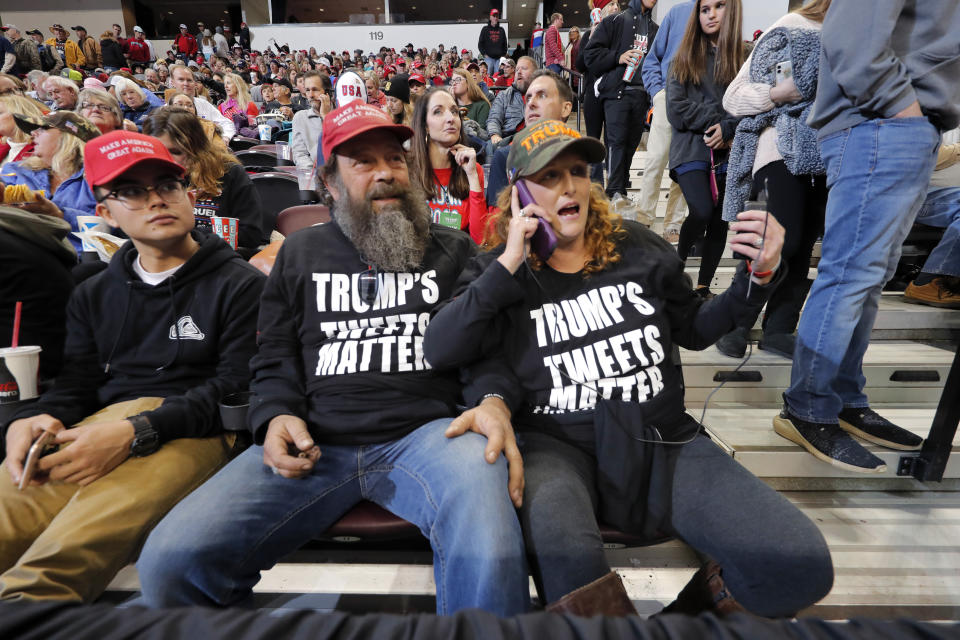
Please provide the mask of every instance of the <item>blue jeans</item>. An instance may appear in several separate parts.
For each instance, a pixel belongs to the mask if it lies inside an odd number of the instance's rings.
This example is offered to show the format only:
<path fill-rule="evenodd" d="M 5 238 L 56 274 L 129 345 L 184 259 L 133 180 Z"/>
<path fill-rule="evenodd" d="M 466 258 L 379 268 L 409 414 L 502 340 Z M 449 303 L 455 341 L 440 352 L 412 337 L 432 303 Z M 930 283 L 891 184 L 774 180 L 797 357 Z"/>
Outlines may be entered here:
<path fill-rule="evenodd" d="M 383 444 L 362 446 L 323 446 L 321 457 L 310 476 L 300 479 L 285 479 L 263 464 L 261 446 L 250 447 L 180 503 L 160 523 L 149 536 L 137 564 L 145 603 L 153 608 L 190 605 L 230 606 L 247 600 L 262 571 L 271 567 L 282 557 L 323 533 L 359 500 L 370 500 L 418 526 L 433 547 L 437 614 L 449 614 L 463 608 L 481 608 L 505 617 L 526 611 L 529 601 L 528 573 L 518 517 L 508 495 L 506 460 L 502 457 L 493 465 L 484 460 L 485 437 L 472 433 L 448 440 L 444 434 L 450 419 L 434 420 L 400 439 Z"/>
<path fill-rule="evenodd" d="M 495 75 L 499 69 L 500 63 L 500 58 L 493 58 L 488 56 L 484 56 L 484 59 L 487 65 L 488 69 L 487 73 L 491 78 Z"/>
<path fill-rule="evenodd" d="M 882 287 L 894 274 L 904 240 L 923 201 L 936 158 L 940 135 L 925 117 L 871 120 L 823 138 L 819 147 L 826 166 L 829 192 L 818 272 L 799 323 L 790 385 L 784 396 L 791 413 L 801 419 L 822 423 L 837 423 L 840 410 L 846 407 L 864 408 L 870 404 L 863 390 L 862 362 L 876 317 Z"/>
<path fill-rule="evenodd" d="M 926 273 L 960 277 L 960 187 L 935 188 L 928 192 L 918 214 L 916 222 L 931 226 L 945 229 L 944 235 L 925 262 L 922 270 Z"/>

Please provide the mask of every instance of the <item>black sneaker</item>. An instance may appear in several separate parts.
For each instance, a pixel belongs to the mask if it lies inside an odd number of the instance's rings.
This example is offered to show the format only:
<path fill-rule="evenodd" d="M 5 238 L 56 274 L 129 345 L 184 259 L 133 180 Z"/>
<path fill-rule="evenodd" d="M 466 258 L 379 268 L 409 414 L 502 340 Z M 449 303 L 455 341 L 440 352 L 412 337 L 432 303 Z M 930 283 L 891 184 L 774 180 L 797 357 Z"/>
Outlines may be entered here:
<path fill-rule="evenodd" d="M 856 436 L 873 443 L 888 448 L 905 451 L 914 451 L 920 449 L 923 442 L 922 438 L 892 423 L 868 407 L 866 408 L 844 408 L 839 415 L 839 426 L 844 430 Z"/>
<path fill-rule="evenodd" d="M 836 424 L 807 422 L 790 414 L 785 406 L 779 415 L 773 421 L 775 433 L 801 446 L 817 458 L 827 463 L 849 471 L 864 473 L 880 473 L 886 470 L 884 461 L 872 454 Z"/>
<path fill-rule="evenodd" d="M 722 354 L 729 357 L 739 359 L 744 357 L 747 348 L 748 340 L 748 329 L 743 327 L 739 327 L 720 338 L 716 343 L 717 350 Z"/>
<path fill-rule="evenodd" d="M 758 345 L 760 349 L 788 359 L 792 361 L 796 339 L 793 334 L 779 333 L 764 333 L 760 340 Z"/>
<path fill-rule="evenodd" d="M 714 298 L 715 294 L 712 293 L 708 287 L 704 286 L 700 286 L 695 289 L 695 293 L 699 296 L 705 300 L 709 300 Z"/>

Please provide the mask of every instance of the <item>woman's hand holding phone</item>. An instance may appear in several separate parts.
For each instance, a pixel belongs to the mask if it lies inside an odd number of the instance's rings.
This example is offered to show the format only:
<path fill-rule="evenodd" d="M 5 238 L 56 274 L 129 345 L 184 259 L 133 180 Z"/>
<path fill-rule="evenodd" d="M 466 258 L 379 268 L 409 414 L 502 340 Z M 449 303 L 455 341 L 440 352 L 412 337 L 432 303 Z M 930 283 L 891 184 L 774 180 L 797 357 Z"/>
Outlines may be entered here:
<path fill-rule="evenodd" d="M 715 150 L 723 147 L 724 143 L 721 125 L 718 123 L 707 128 L 703 137 L 705 144 L 710 148 Z"/>
<path fill-rule="evenodd" d="M 752 261 L 752 272 L 761 273 L 776 269 L 780 263 L 785 234 L 785 230 L 772 214 L 759 210 L 741 211 L 737 216 L 737 221 L 730 224 L 730 229 L 736 233 L 730 240 L 730 247 L 736 253 L 742 254 Z M 758 279 L 763 283 L 772 278 L 772 273 L 769 277 Z"/>
<path fill-rule="evenodd" d="M 524 209 L 520 204 L 517 186 L 513 185 L 511 189 L 511 216 L 505 250 L 497 260 L 513 275 L 524 261 L 525 255 L 529 250 L 530 239 L 537 229 L 538 223 L 538 218 L 544 214 L 544 210 L 535 203 L 528 204 Z"/>

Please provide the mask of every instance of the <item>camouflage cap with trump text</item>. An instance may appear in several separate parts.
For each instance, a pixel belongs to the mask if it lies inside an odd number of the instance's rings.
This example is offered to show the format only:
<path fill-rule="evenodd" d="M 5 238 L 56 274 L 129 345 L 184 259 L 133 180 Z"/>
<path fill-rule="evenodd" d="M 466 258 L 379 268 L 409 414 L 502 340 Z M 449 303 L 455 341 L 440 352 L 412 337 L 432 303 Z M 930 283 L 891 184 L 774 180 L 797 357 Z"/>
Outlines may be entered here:
<path fill-rule="evenodd" d="M 571 151 L 581 154 L 586 161 L 592 163 L 603 161 L 606 155 L 605 149 L 602 143 L 594 138 L 582 136 L 579 132 L 559 120 L 544 120 L 524 129 L 514 137 L 507 160 L 507 172 L 511 180 L 533 174 L 544 168 L 555 158 L 563 152 Z"/>

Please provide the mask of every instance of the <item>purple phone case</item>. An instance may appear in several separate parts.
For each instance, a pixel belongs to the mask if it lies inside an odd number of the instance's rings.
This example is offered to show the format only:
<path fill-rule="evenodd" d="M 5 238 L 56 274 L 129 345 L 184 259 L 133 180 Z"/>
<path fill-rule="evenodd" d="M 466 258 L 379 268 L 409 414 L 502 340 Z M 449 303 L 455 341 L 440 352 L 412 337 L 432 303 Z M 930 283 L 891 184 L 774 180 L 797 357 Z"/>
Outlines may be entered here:
<path fill-rule="evenodd" d="M 544 220 L 538 217 L 538 224 L 537 229 L 531 238 L 531 248 L 541 260 L 547 260 L 552 254 L 556 248 L 557 242 L 555 233 L 551 226 Z M 523 179 L 518 179 L 516 183 L 519 201 L 522 207 L 536 203 Z"/>

